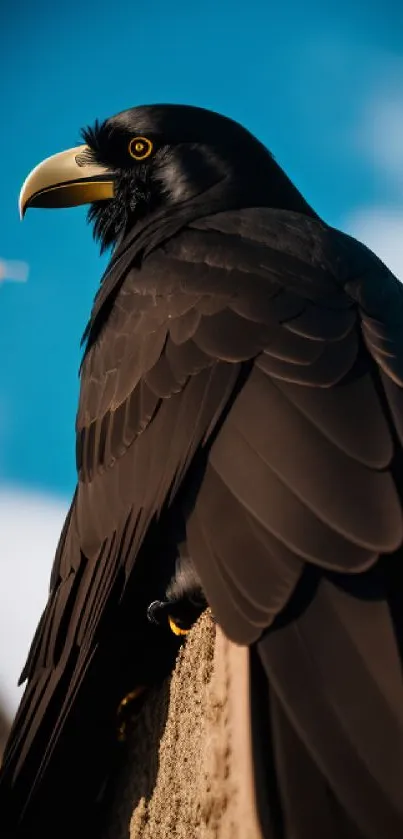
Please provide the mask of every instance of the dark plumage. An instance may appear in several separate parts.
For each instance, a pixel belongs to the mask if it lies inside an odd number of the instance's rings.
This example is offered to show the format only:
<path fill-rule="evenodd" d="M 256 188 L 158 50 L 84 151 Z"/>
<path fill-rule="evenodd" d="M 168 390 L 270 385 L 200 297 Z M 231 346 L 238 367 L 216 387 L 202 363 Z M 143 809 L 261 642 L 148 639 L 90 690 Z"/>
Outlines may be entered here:
<path fill-rule="evenodd" d="M 49 599 L 23 672 L 27 685 L 8 744 L 1 781 L 1 815 L 8 820 L 9 837 L 86 835 L 85 809 L 94 829 L 94 802 L 111 766 L 116 704 L 136 684 L 157 682 L 172 666 L 178 642 L 171 633 L 147 620 L 147 606 L 154 600 L 182 600 L 187 583 L 193 599 L 199 582 L 218 622 L 232 640 L 251 646 L 255 674 L 256 746 L 276 780 L 264 788 L 272 811 L 271 839 L 400 838 L 403 830 L 403 761 L 402 604 L 403 287 L 365 246 L 321 222 L 261 143 L 237 124 L 204 110 L 174 106 L 133 108 L 84 133 L 88 157 L 114 174 L 115 197 L 92 205 L 89 213 L 102 246 L 115 246 L 86 330 L 77 425 L 78 485 L 57 551 Z M 127 152 L 132 137 L 145 137 L 154 146 L 151 156 L 136 162 Z M 185 565 L 176 582 L 171 582 L 179 553 Z"/>

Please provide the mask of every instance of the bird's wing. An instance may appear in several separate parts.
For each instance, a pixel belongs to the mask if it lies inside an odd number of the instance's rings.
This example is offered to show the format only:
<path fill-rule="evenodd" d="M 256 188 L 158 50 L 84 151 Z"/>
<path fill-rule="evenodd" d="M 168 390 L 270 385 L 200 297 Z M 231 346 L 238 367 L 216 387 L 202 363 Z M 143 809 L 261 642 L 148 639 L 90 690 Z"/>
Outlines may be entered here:
<path fill-rule="evenodd" d="M 77 428 L 78 487 L 59 545 L 52 578 L 51 593 L 23 675 L 29 679 L 6 757 L 19 772 L 46 714 L 53 724 L 42 762 L 45 767 L 93 655 L 106 606 L 118 602 L 149 524 L 179 487 L 197 451 L 214 439 L 195 510 L 189 521 L 188 540 L 212 606 L 228 635 L 243 642 L 252 642 L 283 607 L 297 584 L 306 560 L 326 567 L 357 571 L 367 568 L 380 552 L 394 549 L 402 540 L 401 509 L 391 471 L 394 425 L 378 392 L 377 374 L 371 352 L 391 384 L 399 389 L 399 353 L 383 347 L 386 339 L 396 346 L 395 305 L 403 306 L 399 286 L 378 260 L 373 265 L 366 253 L 356 263 L 362 286 L 347 288 L 349 247 L 325 226 L 296 214 L 259 210 L 222 214 L 190 226 L 148 255 L 140 269 L 133 266 L 123 280 L 105 324 L 96 336 L 84 360 Z M 357 288 L 386 287 L 384 311 L 371 313 Z M 374 315 L 382 321 L 378 331 L 371 320 Z M 390 395 L 391 411 L 398 397 Z"/>
<path fill-rule="evenodd" d="M 229 308 L 203 321 L 195 339 L 203 351 L 223 357 L 233 335 L 235 343 L 247 339 L 248 329 L 264 350 L 255 356 L 253 367 L 211 449 L 207 470 L 188 529 L 190 545 L 209 600 L 228 636 L 240 643 L 255 641 L 286 603 L 307 561 L 329 571 L 352 573 L 368 569 L 380 555 L 396 550 L 402 543 L 402 506 L 394 470 L 401 454 L 403 377 L 403 287 L 368 249 L 346 236 L 309 221 L 302 225 L 288 213 L 282 226 L 259 226 L 260 213 L 211 219 L 203 225 L 215 228 L 216 248 L 211 259 L 224 264 L 228 244 L 221 231 L 238 235 L 237 244 L 230 249 L 237 275 L 249 258 L 249 246 L 255 262 L 253 279 L 246 274 L 242 294 L 234 297 Z M 256 275 L 266 272 L 271 278 L 260 285 Z M 223 253 L 219 252 L 221 234 Z"/>
<path fill-rule="evenodd" d="M 35 635 L 21 680 L 29 680 L 18 710 L 4 760 L 3 772 L 16 778 L 28 763 L 27 757 L 37 741 L 41 743 L 41 769 L 31 786 L 31 795 L 39 783 L 95 653 L 99 627 L 108 606 L 113 633 L 113 608 L 120 600 L 147 528 L 163 505 L 175 482 L 179 484 L 199 444 L 210 435 L 236 383 L 241 364 L 221 362 L 199 349 L 191 337 L 203 315 L 198 307 L 204 294 L 181 288 L 188 270 L 162 252 L 150 260 L 141 272 L 133 270 L 128 274 L 104 330 L 86 356 L 82 370 L 81 393 L 77 421 L 77 462 L 79 478 L 75 494 L 57 549 L 48 601 Z M 141 610 L 146 623 L 146 608 L 153 598 L 151 587 L 147 602 L 141 582 L 132 620 L 136 622 L 135 609 Z"/>
<path fill-rule="evenodd" d="M 287 239 L 281 248 L 281 291 L 266 304 L 276 323 L 212 445 L 207 469 L 188 527 L 189 551 L 195 560 L 209 601 L 222 626 L 236 642 L 257 641 L 257 649 L 270 684 L 270 702 L 264 692 L 259 702 L 272 726 L 274 772 L 287 835 L 328 836 L 328 817 L 339 835 L 400 838 L 403 828 L 403 681 L 402 676 L 403 600 L 402 501 L 403 385 L 403 287 L 376 257 L 357 242 L 334 231 L 326 238 L 316 240 L 317 273 L 310 258 L 298 268 L 286 259 Z M 267 772 L 270 738 L 266 722 L 259 737 Z M 236 312 L 251 317 L 253 293 L 237 303 Z M 220 327 L 214 336 L 214 349 L 219 355 L 224 337 Z M 252 314 L 259 320 L 265 307 L 263 298 Z M 200 345 L 212 349 L 211 332 Z M 328 292 L 331 273 L 335 281 L 333 295 Z M 260 633 L 275 620 L 274 631 Z M 271 270 L 275 270 L 275 259 L 269 254 Z M 230 220 L 223 220 L 227 233 Z"/>

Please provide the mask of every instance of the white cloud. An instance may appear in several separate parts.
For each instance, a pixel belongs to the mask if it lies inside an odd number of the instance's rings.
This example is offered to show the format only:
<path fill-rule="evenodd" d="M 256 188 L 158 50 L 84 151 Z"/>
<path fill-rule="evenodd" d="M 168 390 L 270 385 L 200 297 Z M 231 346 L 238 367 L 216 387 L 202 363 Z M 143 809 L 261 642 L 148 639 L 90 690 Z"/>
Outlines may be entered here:
<path fill-rule="evenodd" d="M 0 283 L 5 280 L 19 282 L 26 282 L 29 274 L 29 265 L 23 261 L 0 259 Z"/>
<path fill-rule="evenodd" d="M 353 143 L 359 151 L 366 155 L 371 165 L 382 173 L 388 181 L 393 183 L 403 199 L 403 97 L 384 92 L 369 97 L 364 104 L 353 138 Z"/>
<path fill-rule="evenodd" d="M 22 690 L 17 684 L 37 623 L 46 602 L 51 568 L 56 547 L 67 510 L 67 504 L 62 500 L 9 488 L 3 485 L 0 490 L 0 693 L 6 709 L 12 714 L 16 709 Z"/>
<path fill-rule="evenodd" d="M 398 278 L 403 281 L 403 100 L 400 87 L 396 87 L 396 78 L 401 79 L 402 63 L 386 62 L 385 67 L 389 69 L 385 76 L 376 82 L 359 108 L 354 129 L 350 137 L 352 151 L 364 156 L 372 171 L 386 188 L 384 195 L 388 197 L 387 201 L 371 207 L 359 207 L 349 213 L 344 222 L 343 228 L 370 247 L 385 263 Z"/>
<path fill-rule="evenodd" d="M 349 215 L 343 225 L 344 230 L 354 236 L 372 249 L 376 254 L 398 278 L 403 281 L 403 207 L 396 209 L 392 207 L 385 206 L 357 210 Z"/>

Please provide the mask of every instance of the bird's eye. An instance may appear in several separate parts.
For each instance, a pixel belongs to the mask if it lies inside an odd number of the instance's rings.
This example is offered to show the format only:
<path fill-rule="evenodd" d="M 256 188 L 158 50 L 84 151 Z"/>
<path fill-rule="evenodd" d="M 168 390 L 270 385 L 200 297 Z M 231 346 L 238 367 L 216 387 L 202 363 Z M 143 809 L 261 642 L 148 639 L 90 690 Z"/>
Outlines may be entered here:
<path fill-rule="evenodd" d="M 148 157 L 152 154 L 153 148 L 153 143 L 148 138 L 139 136 L 131 139 L 128 148 L 129 153 L 134 159 L 138 160 L 142 160 Z"/>

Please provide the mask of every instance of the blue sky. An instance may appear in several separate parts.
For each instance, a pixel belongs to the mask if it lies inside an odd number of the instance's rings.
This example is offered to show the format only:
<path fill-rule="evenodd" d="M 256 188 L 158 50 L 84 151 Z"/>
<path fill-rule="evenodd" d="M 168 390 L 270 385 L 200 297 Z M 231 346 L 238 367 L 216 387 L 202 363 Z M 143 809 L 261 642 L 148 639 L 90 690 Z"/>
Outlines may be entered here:
<path fill-rule="evenodd" d="M 206 0 L 202 3 L 109 3 L 106 11 L 101 3 L 72 1 L 59 7 L 41 0 L 9 4 L 0 37 L 0 71 L 7 82 L 0 94 L 2 129 L 0 133 L 1 184 L 0 197 L 0 258 L 26 260 L 30 270 L 28 283 L 0 282 L 0 489 L 22 492 L 16 522 L 24 527 L 24 501 L 29 493 L 59 497 L 62 511 L 75 483 L 74 424 L 78 387 L 79 342 L 105 262 L 100 257 L 85 222 L 85 209 L 30 211 L 21 225 L 17 211 L 18 191 L 28 171 L 42 159 L 79 142 L 80 127 L 136 104 L 169 101 L 207 106 L 240 120 L 266 144 L 316 209 L 328 222 L 366 238 L 396 270 L 403 262 L 399 252 L 403 214 L 403 7 L 394 0 L 361 3 L 342 0 L 333 6 L 312 0 L 276 4 L 263 0 Z M 11 530 L 2 562 L 5 572 L 13 536 Z M 53 521 L 55 540 L 60 518 L 50 513 L 46 521 Z M 44 560 L 47 571 L 52 559 L 47 546 Z M 34 549 L 41 555 L 40 535 Z M 8 509 L 6 521 L 15 522 Z"/>
<path fill-rule="evenodd" d="M 19 189 L 27 172 L 44 157 L 77 143 L 81 126 L 140 102 L 175 101 L 209 106 L 241 120 L 267 144 L 324 218 L 341 225 L 347 212 L 357 204 L 368 205 L 393 198 L 394 183 L 385 184 L 353 138 L 358 112 L 366 98 L 386 82 L 402 89 L 402 76 L 393 79 L 393 59 L 402 43 L 403 13 L 391 0 L 388 15 L 385 2 L 350 9 L 350 3 L 338 3 L 337 15 L 315 2 L 276 4 L 255 0 L 245 3 L 210 0 L 191 10 L 191 3 L 108 4 L 109 14 L 103 13 L 100 4 L 71 2 L 58 8 L 42 1 L 34 4 L 28 1 L 9 6 L 1 51 L 2 75 L 9 80 L 2 94 L 2 111 L 10 130 L 0 132 L 2 171 L 0 256 L 25 259 L 31 267 L 27 285 L 3 284 L 0 290 L 0 351 L 7 363 L 0 373 L 1 449 L 1 479 L 69 495 L 74 483 L 73 429 L 77 390 L 78 342 L 103 265 L 85 222 L 85 209 L 29 213 L 21 225 L 15 208 Z"/>

